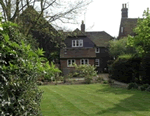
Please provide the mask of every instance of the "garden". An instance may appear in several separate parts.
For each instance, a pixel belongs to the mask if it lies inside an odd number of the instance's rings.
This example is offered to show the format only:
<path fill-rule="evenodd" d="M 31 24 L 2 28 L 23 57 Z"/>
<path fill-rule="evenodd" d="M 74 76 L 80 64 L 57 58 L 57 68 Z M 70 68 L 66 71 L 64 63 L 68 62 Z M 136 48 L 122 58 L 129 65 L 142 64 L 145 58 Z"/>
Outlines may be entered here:
<path fill-rule="evenodd" d="M 121 88 L 111 87 L 107 84 L 88 84 L 86 85 L 52 85 L 40 86 L 40 89 L 44 91 L 41 103 L 41 109 L 44 116 L 96 116 L 146 116 L 150 115 L 150 95 L 148 92 L 144 92 L 136 90 L 129 90 Z"/>

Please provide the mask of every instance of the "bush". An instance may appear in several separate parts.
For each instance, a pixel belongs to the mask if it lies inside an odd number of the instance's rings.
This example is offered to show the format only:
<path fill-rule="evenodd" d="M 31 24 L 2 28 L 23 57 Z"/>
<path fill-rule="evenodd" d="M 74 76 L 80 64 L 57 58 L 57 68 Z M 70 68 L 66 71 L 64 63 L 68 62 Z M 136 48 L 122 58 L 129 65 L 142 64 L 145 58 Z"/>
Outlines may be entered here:
<path fill-rule="evenodd" d="M 103 84 L 108 84 L 108 81 L 103 81 Z"/>
<path fill-rule="evenodd" d="M 146 91 L 150 92 L 150 86 L 144 91 Z"/>
<path fill-rule="evenodd" d="M 150 85 L 148 84 L 144 84 L 140 86 L 140 90 L 143 91 L 145 91 L 147 88 L 148 90 L 148 88 Z"/>
<path fill-rule="evenodd" d="M 78 65 L 74 64 L 75 68 L 75 73 L 81 77 L 84 77 L 85 79 L 85 83 L 90 84 L 94 75 L 95 77 L 97 74 L 96 70 L 95 72 L 96 66 L 95 68 L 93 64 L 93 66 L 91 65 Z"/>
<path fill-rule="evenodd" d="M 88 77 L 89 78 L 85 78 L 85 84 L 91 84 L 92 78 Z"/>
<path fill-rule="evenodd" d="M 113 80 L 109 79 L 108 82 L 109 84 L 113 84 L 115 82 Z"/>
<path fill-rule="evenodd" d="M 98 77 L 96 80 L 96 82 L 99 82 L 100 83 L 104 81 L 103 77 L 99 76 Z"/>
<path fill-rule="evenodd" d="M 128 87 L 126 88 L 130 90 L 131 89 L 138 89 L 138 87 L 137 83 L 129 83 Z"/>
<path fill-rule="evenodd" d="M 142 83 L 146 84 L 146 83 L 150 84 L 150 75 L 149 77 L 150 73 L 150 53 L 146 55 L 145 55 L 143 59 L 142 60 L 141 65 L 142 69 L 141 74 L 142 72 L 141 77 L 142 80 L 141 79 L 142 82 Z"/>
<path fill-rule="evenodd" d="M 140 63 L 139 64 L 140 60 L 140 59 L 124 57 L 121 57 L 117 59 L 117 61 L 116 59 L 112 65 L 111 64 L 109 68 L 110 70 L 110 78 L 113 79 L 117 80 L 118 81 L 126 83 L 135 82 L 136 78 L 140 77 L 139 76 L 139 67 L 138 67 Z"/>
<path fill-rule="evenodd" d="M 41 115 L 40 108 L 40 104 L 42 93 L 42 92 L 37 85 L 38 76 L 39 77 L 41 77 L 47 75 L 51 76 L 53 73 L 54 67 L 50 67 L 49 64 L 46 59 L 42 57 L 44 52 L 40 49 L 33 51 L 26 41 L 27 38 L 25 36 L 18 32 L 16 28 L 14 26 L 16 25 L 9 22 L 0 23 L 0 34 L 0 86 L 0 115 L 3 116 L 8 116 L 6 115 L 13 116 L 27 116 L 31 115 L 33 116 L 37 116 Z M 47 63 L 42 63 L 42 62 L 46 62 Z"/>
<path fill-rule="evenodd" d="M 37 81 L 37 85 L 43 85 L 43 82 L 41 81 Z"/>

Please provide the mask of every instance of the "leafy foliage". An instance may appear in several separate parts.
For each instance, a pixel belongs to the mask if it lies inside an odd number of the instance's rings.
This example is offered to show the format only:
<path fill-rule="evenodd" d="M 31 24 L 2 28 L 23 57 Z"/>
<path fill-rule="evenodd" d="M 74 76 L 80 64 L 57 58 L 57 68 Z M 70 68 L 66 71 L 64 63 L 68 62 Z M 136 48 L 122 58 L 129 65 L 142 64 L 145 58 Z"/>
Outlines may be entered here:
<path fill-rule="evenodd" d="M 130 90 L 131 89 L 138 89 L 138 87 L 137 83 L 129 83 L 128 87 L 126 88 Z"/>
<path fill-rule="evenodd" d="M 143 18 L 144 19 L 139 19 L 138 22 L 137 26 L 134 30 L 134 32 L 137 34 L 133 37 L 134 36 L 128 36 L 128 46 L 134 47 L 138 53 L 139 56 L 142 57 L 146 54 L 149 53 L 150 53 L 149 49 L 150 45 L 150 32 L 149 34 L 150 30 L 150 11 L 148 8 L 147 11 L 144 11 Z"/>
<path fill-rule="evenodd" d="M 110 47 L 109 48 L 110 55 L 114 57 L 117 57 L 121 55 L 128 54 L 132 54 L 137 52 L 132 48 L 134 47 L 127 46 L 127 40 L 128 42 L 127 38 L 123 38 L 119 40 L 111 40 L 109 43 Z"/>
<path fill-rule="evenodd" d="M 50 67 L 49 64 L 43 56 L 43 50 L 39 49 L 36 51 L 31 50 L 31 46 L 27 44 L 26 37 L 17 31 L 15 27 L 13 27 L 17 25 L 10 22 L 6 22 L 2 23 L 0 21 L 0 29 L 1 27 L 0 34 L 0 96 L 0 112 L 2 116 L 8 115 L 13 116 L 18 116 L 23 115 L 21 116 L 32 115 L 37 116 L 41 114 L 40 111 L 40 104 L 42 92 L 38 87 L 36 83 L 38 78 L 38 77 L 47 75 L 51 76 L 55 74 L 57 72 L 61 72 L 57 69 L 55 69 L 54 65 Z"/>
<path fill-rule="evenodd" d="M 150 85 L 148 84 L 144 84 L 140 86 L 140 90 L 143 91 L 144 91 L 149 88 Z"/>
<path fill-rule="evenodd" d="M 84 77 L 85 78 L 85 82 L 88 84 L 90 84 L 93 77 L 94 76 L 98 75 L 96 74 L 98 73 L 94 70 L 97 69 L 93 66 L 95 65 L 78 65 L 74 64 L 75 68 L 75 70 L 76 72 L 74 73 L 79 74 L 80 77 Z"/>
<path fill-rule="evenodd" d="M 110 68 L 110 78 L 115 79 L 115 80 L 127 83 L 134 82 L 136 81 L 139 82 L 139 71 L 141 59 L 139 58 L 133 57 L 132 55 L 132 58 L 129 54 L 129 56 L 127 55 L 123 55 L 125 56 L 119 57 L 109 66 Z"/>

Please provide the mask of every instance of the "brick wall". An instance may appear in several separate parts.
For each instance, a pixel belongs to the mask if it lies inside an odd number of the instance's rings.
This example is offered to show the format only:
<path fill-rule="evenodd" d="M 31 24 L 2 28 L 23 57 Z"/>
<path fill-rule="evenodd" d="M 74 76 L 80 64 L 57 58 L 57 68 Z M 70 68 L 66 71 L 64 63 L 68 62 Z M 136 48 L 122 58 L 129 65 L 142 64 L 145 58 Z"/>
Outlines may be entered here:
<path fill-rule="evenodd" d="M 67 67 L 67 59 L 63 60 L 60 60 L 60 68 L 65 76 L 66 74 L 67 76 L 67 74 L 75 69 L 74 67 Z M 95 59 L 89 59 L 89 64 L 94 65 Z M 74 59 L 76 60 L 76 64 L 79 65 L 80 63 L 80 59 Z"/>

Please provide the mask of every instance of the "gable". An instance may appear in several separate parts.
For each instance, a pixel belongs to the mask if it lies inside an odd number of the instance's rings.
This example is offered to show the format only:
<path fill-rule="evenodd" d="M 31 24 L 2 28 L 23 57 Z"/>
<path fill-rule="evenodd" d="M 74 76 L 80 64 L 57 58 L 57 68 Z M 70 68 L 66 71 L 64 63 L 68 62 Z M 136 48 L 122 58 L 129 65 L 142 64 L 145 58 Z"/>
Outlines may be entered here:
<path fill-rule="evenodd" d="M 72 37 L 70 36 L 65 39 L 65 43 L 67 48 L 72 48 L 72 41 L 75 40 L 83 40 L 83 47 L 88 48 L 93 47 L 96 45 L 90 40 L 92 39 L 90 39 L 86 36 L 74 36 Z"/>
<path fill-rule="evenodd" d="M 134 29 L 137 25 L 138 18 L 127 18 L 123 19 L 122 17 L 119 30 L 119 36 L 118 37 L 119 39 L 123 37 L 128 37 L 126 36 L 130 35 L 134 36 L 133 28 Z"/>

